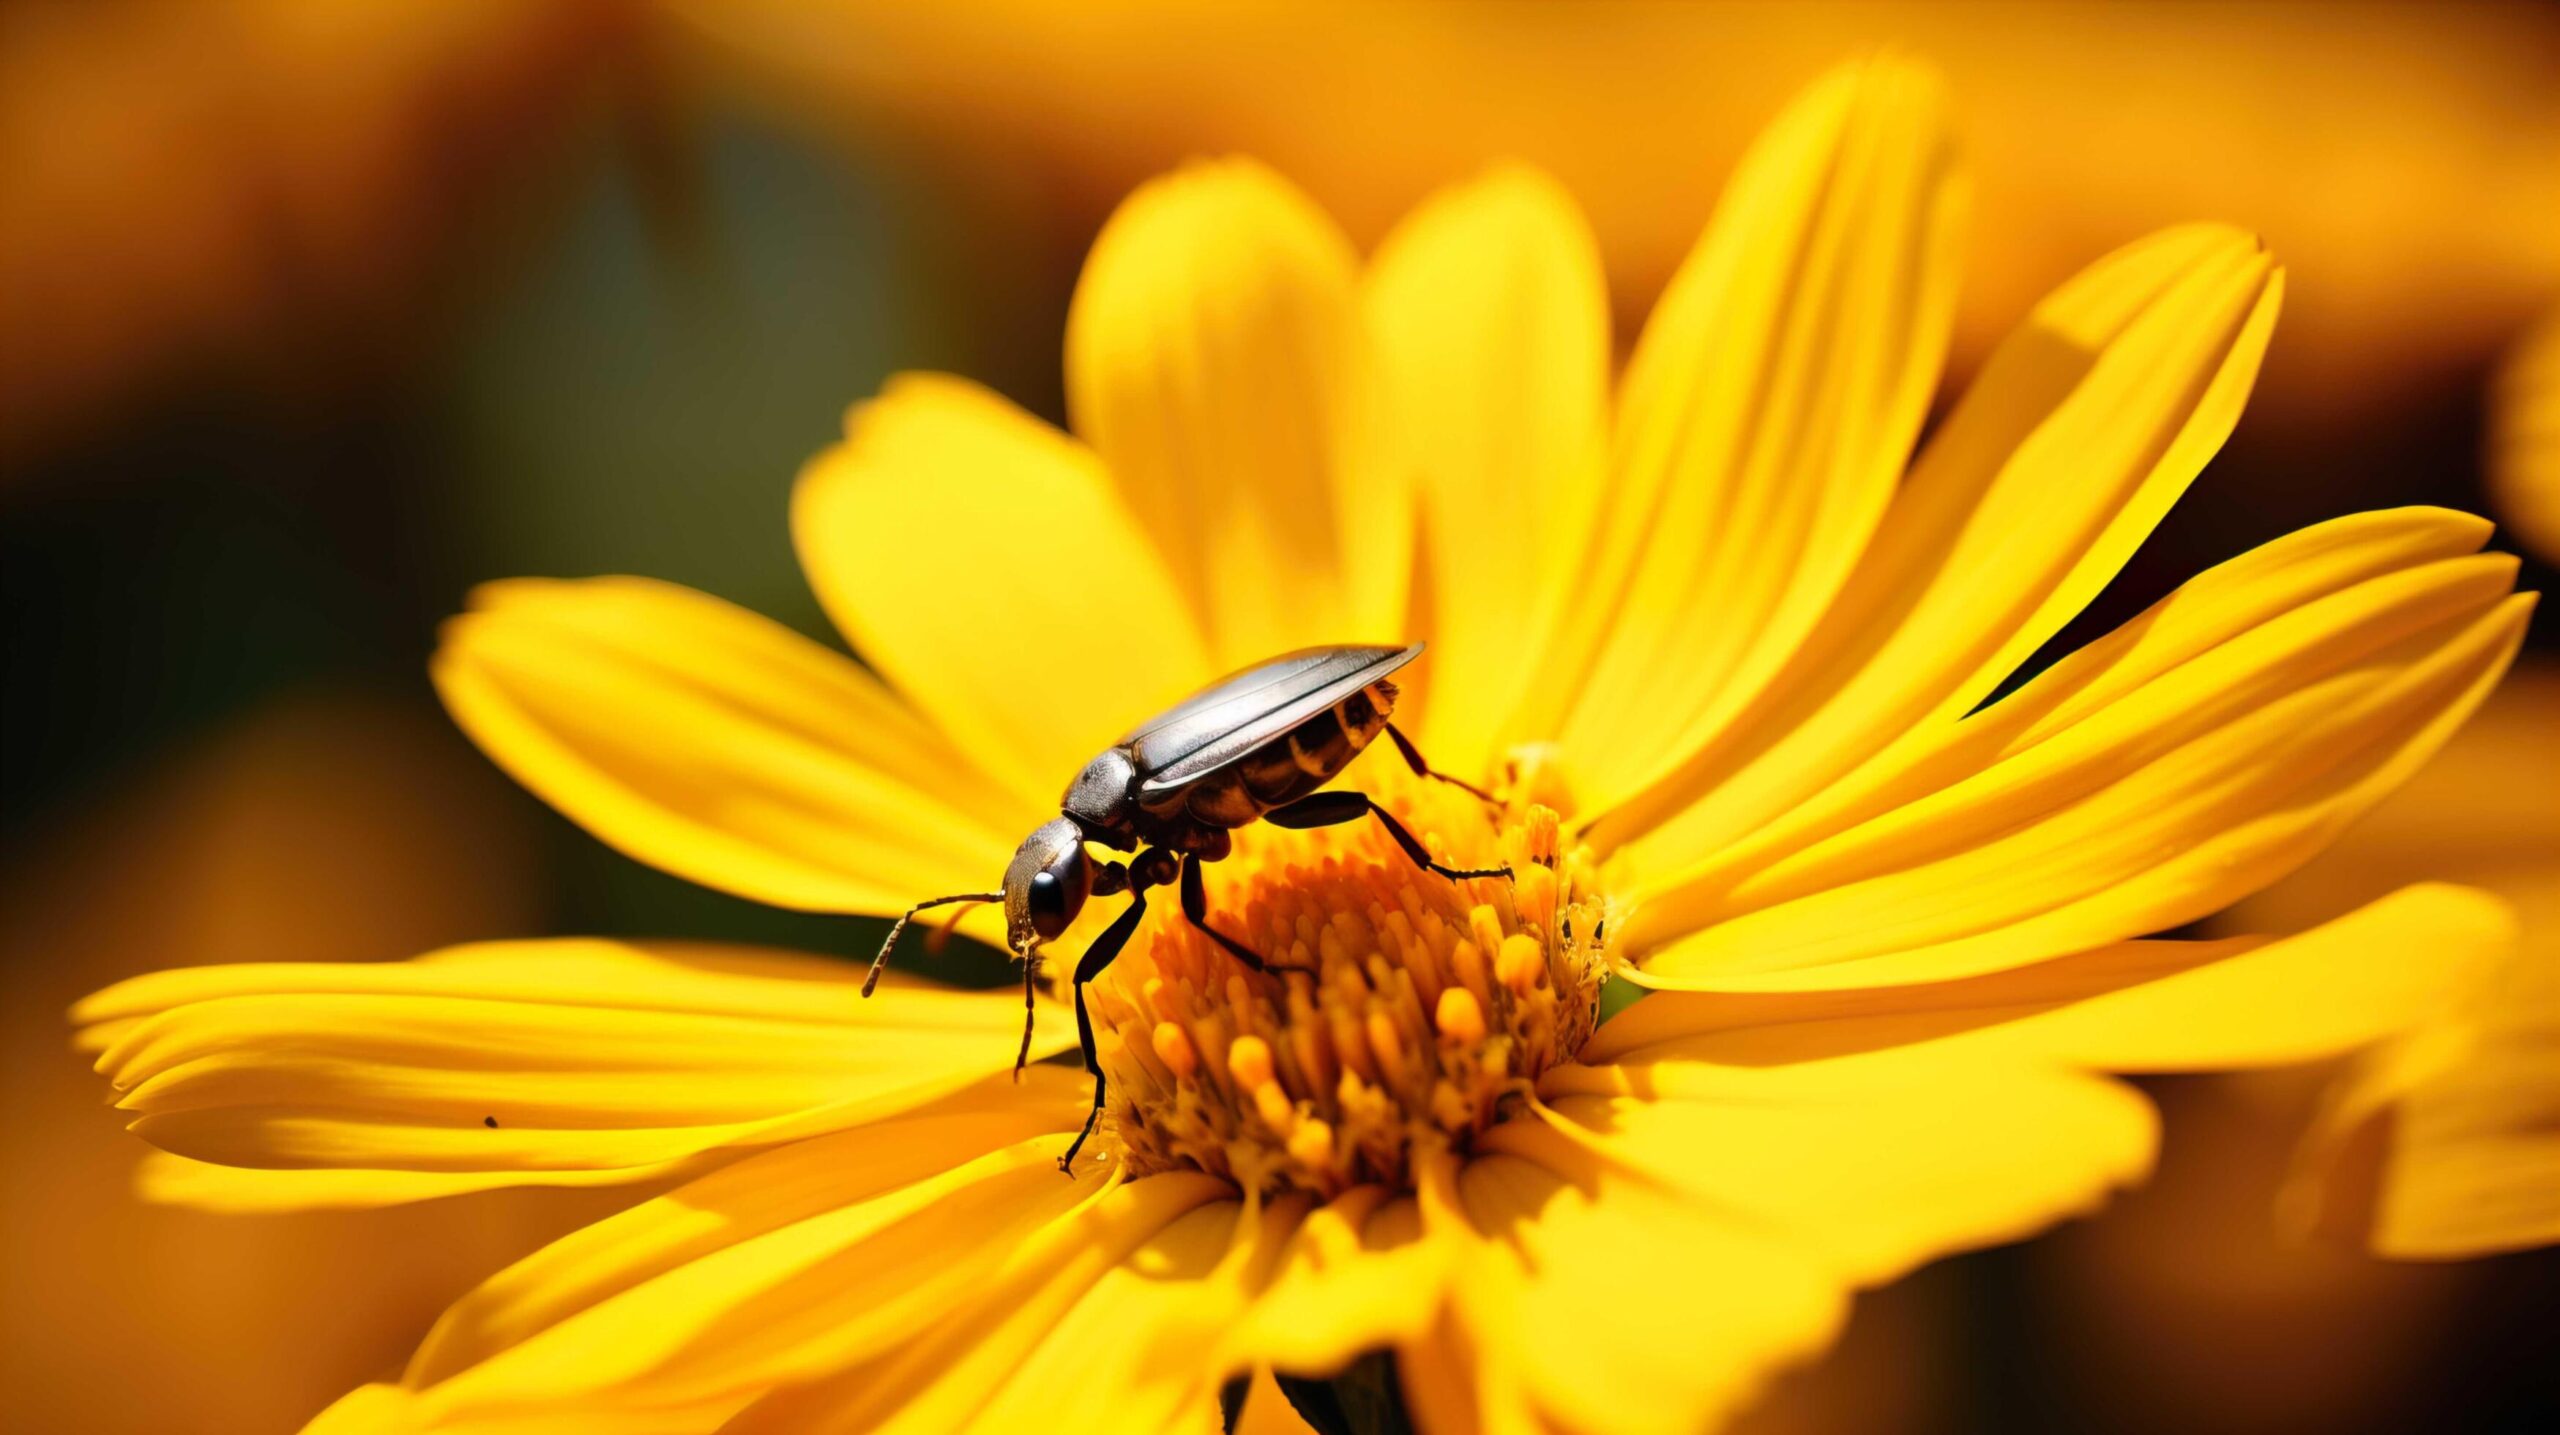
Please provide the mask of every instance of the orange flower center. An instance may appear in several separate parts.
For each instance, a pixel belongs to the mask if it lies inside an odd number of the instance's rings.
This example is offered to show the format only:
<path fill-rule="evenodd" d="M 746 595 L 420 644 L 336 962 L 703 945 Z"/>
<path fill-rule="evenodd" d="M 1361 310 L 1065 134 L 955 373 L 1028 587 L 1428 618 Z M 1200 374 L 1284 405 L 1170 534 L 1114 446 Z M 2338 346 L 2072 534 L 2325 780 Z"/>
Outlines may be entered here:
<path fill-rule="evenodd" d="M 1374 819 L 1300 833 L 1261 824 L 1239 830 L 1234 855 L 1208 870 L 1210 923 L 1262 955 L 1273 971 L 1257 975 L 1189 925 L 1173 900 L 1158 900 L 1116 964 L 1088 989 L 1099 1052 L 1111 1089 L 1110 1124 L 1133 1174 L 1194 1167 L 1264 1193 L 1295 1189 L 1327 1196 L 1367 1182 L 1402 1187 L 1417 1153 L 1461 1147 L 1518 1108 L 1543 1070 L 1572 1056 L 1594 1027 L 1612 922 L 1592 854 L 1565 838 L 1539 763 L 1516 763 L 1495 807 L 1450 784 L 1412 778 L 1392 755 L 1360 761 L 1339 785 L 1366 791 L 1399 817 L 1445 866 L 1510 866 L 1514 877 L 1452 881 L 1417 867 Z"/>

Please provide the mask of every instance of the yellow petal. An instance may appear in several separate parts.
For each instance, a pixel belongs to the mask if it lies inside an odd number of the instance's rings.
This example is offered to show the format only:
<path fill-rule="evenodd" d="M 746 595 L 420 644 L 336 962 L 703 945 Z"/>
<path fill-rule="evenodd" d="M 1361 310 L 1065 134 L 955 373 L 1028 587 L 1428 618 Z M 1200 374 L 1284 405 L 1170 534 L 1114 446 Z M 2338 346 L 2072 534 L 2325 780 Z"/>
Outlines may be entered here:
<path fill-rule="evenodd" d="M 2560 895 L 2545 889 L 2529 905 L 2525 941 L 2455 1009 L 2367 1059 L 2333 1096 L 2308 1141 L 2288 1203 L 2296 1213 L 2394 1258 L 2457 1259 L 2560 1244 L 2560 946 L 2551 923 L 2560 917 Z"/>
<path fill-rule="evenodd" d="M 1599 496 L 1610 360 L 1607 297 L 1595 242 L 1572 199 L 1544 174 L 1514 165 L 1440 193 L 1418 208 L 1380 245 L 1363 298 L 1377 345 L 1377 382 L 1397 462 L 1419 482 L 1431 650 L 1420 736 L 1435 765 L 1461 776 L 1482 777 L 1537 665 L 1523 660 L 1582 578 L 1574 569 Z"/>
<path fill-rule="evenodd" d="M 1212 675 L 1196 623 L 1165 565 L 1088 450 L 983 388 L 943 375 L 907 375 L 850 413 L 846 440 L 810 462 L 795 493 L 791 523 L 803 563 L 825 607 L 859 652 L 965 750 L 1006 780 L 1031 818 L 1055 814 L 1056 798 L 1083 763 L 1144 717 L 1194 689 Z M 931 790 L 941 779 L 931 768 L 909 768 L 911 778 Z M 1007 849 L 1031 823 L 1017 820 Z"/>
<path fill-rule="evenodd" d="M 1886 1052 L 1807 1082 L 1790 1066 L 1717 1068 L 1689 1087 L 1675 1061 L 1576 1074 L 1549 1098 L 1545 1123 L 1514 1122 L 1490 1133 L 1489 1148 L 1532 1156 L 1571 1146 L 1671 1188 L 1692 1207 L 1817 1255 L 1824 1269 L 1847 1286 L 1876 1285 L 1943 1254 L 2017 1239 L 2094 1207 L 2111 1191 L 2146 1175 L 2154 1152 L 2156 1120 L 2143 1096 L 2111 1079 L 2052 1067 L 1949 1061 L 1937 1053 Z"/>
<path fill-rule="evenodd" d="M 2482 519 L 2444 509 L 2407 508 L 2349 515 L 2287 534 L 2202 573 L 2123 627 L 2065 657 L 2017 691 L 1959 722 L 1935 726 L 1926 741 L 1900 744 L 1892 762 L 1876 764 L 1856 782 L 1837 785 L 1657 886 L 1703 883 L 1759 868 L 1918 797 L 1949 786 L 2138 692 L 2142 687 L 2296 611 L 2381 579 L 2477 553 L 2492 531 Z M 2485 572 L 2487 564 L 2474 563 L 2440 571 L 2457 574 Z M 2364 591 L 2389 596 L 2389 585 Z"/>
<path fill-rule="evenodd" d="M 2521 662 L 2475 718 L 2426 769 L 2310 866 L 2221 919 L 2234 928 L 2298 926 L 2418 872 L 2473 882 L 2512 905 L 2520 928 L 2516 951 L 2459 1003 L 2368 1058 L 2341 1079 L 2302 1153 L 2286 1202 L 2293 1219 L 2403 1259 L 2456 1257 L 2560 1242 L 2560 807 L 2549 796 L 2560 787 L 2560 671 Z"/>
<path fill-rule="evenodd" d="M 2137 941 L 1973 977 L 1903 986 L 1714 994 L 1658 993 L 1605 1023 L 1583 1051 L 1583 1062 L 1620 1067 L 1673 1060 L 1741 1068 L 1819 1062 L 1921 1044 L 1954 1057 L 2011 1060 L 2123 1072 L 2203 1070 L 2299 1062 L 2348 1051 L 2418 1024 L 2471 986 L 2514 942 L 2513 918 L 2504 903 L 2469 888 L 2428 885 L 2407 888 L 2310 931 L 2279 939 L 2248 937 L 2209 942 Z M 1563 1090 L 1586 1078 L 1558 1076 L 1549 1085 Z"/>
<path fill-rule="evenodd" d="M 1217 1360 L 1222 1369 L 1257 1363 L 1300 1375 L 1321 1376 L 1337 1371 L 1364 1352 L 1426 1335 L 1442 1306 L 1450 1246 L 1425 1238 L 1412 1197 L 1392 1197 L 1381 1187 L 1361 1187 L 1309 1213 L 1295 1231 L 1267 1289 L 1231 1322 Z"/>
<path fill-rule="evenodd" d="M 1200 1431 L 1226 1374 L 1213 1352 L 1237 1316 L 1251 1304 L 1280 1258 L 1305 1204 L 1302 1199 L 1279 1202 L 1256 1211 L 1225 1201 L 1190 1210 L 1105 1273 L 1006 1376 L 972 1416 L 979 1428 L 1113 1434 L 1124 1431 Z"/>
<path fill-rule="evenodd" d="M 615 1172 L 634 1180 L 665 1174 L 668 1163 L 716 1149 L 758 1145 L 889 1117 L 981 1082 L 1005 1083 L 1021 1033 L 1022 1005 L 1013 995 L 894 986 L 868 1002 L 858 995 L 858 967 L 809 959 L 584 940 L 482 944 L 393 965 L 287 964 L 200 968 L 154 974 L 112 987 L 80 1004 L 73 1017 L 116 1031 L 97 1059 L 140 1136 L 181 1156 L 239 1166 L 468 1173 Z M 1033 1049 L 1036 1057 L 1072 1044 L 1072 1026 L 1052 1014 Z"/>
<path fill-rule="evenodd" d="M 1923 452 L 1845 586 L 1782 673 L 1704 750 L 1596 830 L 1603 841 L 1652 831 L 1650 866 L 1700 860 L 1842 780 L 1899 740 L 1922 740 L 1974 708 L 2111 578 L 2234 425 L 2273 326 L 2281 275 L 2253 238 L 2225 228 L 2198 226 L 2166 231 L 2105 258 L 2048 298 L 2000 349 Z"/>
<path fill-rule="evenodd" d="M 734 1157 L 733 1151 L 714 1150 L 648 1167 L 525 1171 L 460 1172 L 321 1167 L 290 1169 L 240 1167 L 195 1160 L 155 1149 L 146 1153 L 135 1176 L 135 1189 L 144 1200 L 229 1215 L 259 1215 L 306 1211 L 374 1209 L 509 1187 L 648 1186 L 715 1168 Z"/>
<path fill-rule="evenodd" d="M 2515 565 L 2507 557 L 2443 553 L 2477 524 L 2395 523 L 2380 515 L 2298 535 L 2210 574 L 1993 708 L 1902 749 L 1895 773 L 1812 804 L 1649 898 L 1629 936 L 1640 945 L 1697 932 L 1649 958 L 1643 979 L 1671 985 L 1847 985 L 1937 979 L 2079 951 L 2205 917 L 2297 866 L 2434 752 L 2495 682 L 2520 640 L 2531 599 L 2510 595 Z M 1868 809 L 1887 809 L 1792 853 L 1785 847 Z"/>
<path fill-rule="evenodd" d="M 1256 1371 L 1233 1427 L 1234 1435 L 1314 1435 L 1313 1428 L 1296 1411 L 1269 1371 Z"/>
<path fill-rule="evenodd" d="M 350 1392 L 329 1406 L 304 1427 L 302 1435 L 388 1435 L 392 1432 L 418 1431 L 424 1428 L 414 1416 L 408 1392 L 389 1384 L 371 1384 Z"/>
<path fill-rule="evenodd" d="M 1404 1402 L 1418 1430 L 1429 1432 L 1491 1432 L 1512 1435 L 1534 1419 L 1523 1407 L 1516 1380 L 1508 1378 L 1508 1366 L 1480 1355 L 1478 1345 L 1453 1318 L 1445 1317 L 1424 1336 L 1397 1346 L 1398 1369 Z M 1476 1394 L 1481 1383 L 1498 1386 L 1497 1406 L 1508 1422 L 1502 1428 L 1492 1425 Z"/>
<path fill-rule="evenodd" d="M 413 1357 L 402 1380 L 414 1389 L 434 1385 L 684 1266 L 788 1227 L 807 1234 L 816 1222 L 839 1222 L 841 1210 L 911 1187 L 960 1202 L 968 1179 L 951 1176 L 988 1154 L 1057 1131 L 1074 1120 L 1072 1103 L 946 1102 L 862 1130 L 817 1137 L 740 1161 L 667 1194 L 576 1232 L 496 1274 L 448 1310 Z M 926 1198 L 914 1193 L 874 1205 L 873 1216 L 920 1210 Z M 1065 1090 L 1064 1073 L 1043 1071 L 1044 1095 Z M 1007 1171 L 1034 1169 L 1029 1155 L 993 1164 Z"/>
<path fill-rule="evenodd" d="M 2547 315 L 2513 348 L 2498 377 L 2491 408 L 2492 425 L 2488 471 L 2491 500 L 2498 515 L 2530 551 L 2547 562 L 2560 561 L 2560 310 Z"/>
<path fill-rule="evenodd" d="M 1598 541 L 1579 565 L 1566 629 L 1540 670 L 1560 708 L 1561 735 L 1589 801 L 1605 810 L 1681 762 L 1736 716 L 1791 656 L 1846 582 L 1890 500 L 1939 377 L 1957 285 L 1962 198 L 1937 79 L 1917 64 L 1882 58 L 1847 67 L 1819 82 L 1780 117 L 1737 170 L 1711 224 L 1656 307 L 1624 378 Z M 1642 810 L 1663 812 L 1694 794 L 1685 791 Z"/>
<path fill-rule="evenodd" d="M 640 579 L 609 578 L 577 582 L 515 581 L 478 589 L 471 611 L 448 624 L 432 673 L 453 717 L 495 761 L 552 805 L 622 852 L 683 877 L 760 901 L 807 910 L 897 912 L 923 896 L 985 887 L 1038 809 L 1001 790 L 857 665 L 756 615 L 690 590 Z"/>
<path fill-rule="evenodd" d="M 1064 1181 L 1055 1168 L 1065 1134 L 988 1148 L 998 1129 L 941 1130 L 928 1118 L 881 1132 L 844 1132 L 771 1150 L 574 1235 L 498 1276 L 454 1309 L 403 1376 L 404 1416 L 421 1427 L 623 1430 L 713 1429 L 730 1413 L 780 1384 L 811 1379 L 904 1344 L 951 1312 L 971 1308 L 1020 1242 L 1039 1243 L 1110 1189 L 1108 1180 Z"/>
<path fill-rule="evenodd" d="M 2290 930 L 2328 919 L 2365 902 L 2373 893 L 2413 880 L 2459 881 L 2492 891 L 2520 907 L 2530 936 L 2560 931 L 2560 806 L 2546 799 L 2560 784 L 2560 747 L 2550 737 L 2560 726 L 2560 665 L 2526 650 L 2483 706 L 2446 747 L 2403 787 L 2300 872 L 2239 905 L 2215 923 L 2220 931 Z M 2550 921 L 2540 920 L 2544 901 L 2552 902 Z"/>
<path fill-rule="evenodd" d="M 1435 1429 L 1454 1417 L 1489 1431 L 1579 1430 L 1619 1435 L 1672 1435 L 1706 1429 L 1749 1397 L 1775 1368 L 1820 1348 L 1836 1331 L 1846 1305 L 1840 1286 L 1812 1256 L 1774 1232 L 1680 1200 L 1654 1182 L 1571 1150 L 1541 1150 L 1536 1161 L 1503 1151 L 1472 1159 L 1458 1175 L 1448 1199 L 1425 1206 L 1440 1213 L 1434 1235 L 1456 1244 L 1447 1329 L 1399 1351 L 1408 1396 Z"/>
<path fill-rule="evenodd" d="M 1214 659 L 1233 668 L 1309 643 L 1385 640 L 1399 636 L 1409 572 L 1411 519 L 1404 476 L 1380 460 L 1366 391 L 1355 252 L 1330 218 L 1287 182 L 1250 160 L 1196 164 L 1139 188 L 1097 237 L 1072 304 L 1066 342 L 1066 390 L 1074 428 L 1100 455 L 1206 622 Z"/>
<path fill-rule="evenodd" d="M 1659 993 L 1605 1025 L 1579 1064 L 1553 1069 L 1541 1080 L 1537 1115 L 1494 1128 L 1470 1177 L 1510 1156 L 1569 1179 L 1596 1216 L 1635 1222 L 1641 1247 L 1618 1255 L 1619 1267 L 1646 1270 L 1644 1282 L 1614 1281 L 1616 1306 L 1594 1297 L 1575 1328 L 1603 1332 L 1615 1317 L 1684 1334 L 1657 1366 L 1584 1381 L 1586 1389 L 1645 1389 L 1648 1398 L 1575 1410 L 1562 1372 L 1551 1405 L 1538 1399 L 1537 1360 L 1564 1341 L 1521 1339 L 1520 1402 L 1554 1425 L 1615 1430 L 1696 1428 L 1778 1361 L 1822 1338 L 1819 1326 L 1755 1347 L 1756 1329 L 1688 1342 L 1701 1316 L 1750 1315 L 1779 1272 L 1769 1266 L 1741 1279 L 1749 1249 L 1718 1252 L 1722 1280 L 1681 1280 L 1665 1267 L 1719 1230 L 1806 1262 L 1826 1289 L 1878 1283 L 1943 1253 L 2023 1236 L 2092 1205 L 2149 1169 L 2156 1123 L 2139 1094 L 2090 1070 L 2169 1070 L 2309 1059 L 2373 1039 L 2440 1006 L 2499 935 L 2497 904 L 2457 889 L 2417 889 L 2311 934 L 2289 940 L 2137 944 L 1987 977 L 1893 989 L 1705 996 Z M 1479 1361 L 1498 1348 L 1503 1321 L 1541 1320 L 1550 1301 L 1505 1305 L 1506 1283 L 1471 1265 L 1454 1277 L 1470 1297 L 1452 1313 L 1476 1333 Z M 1523 1254 L 1543 1280 L 1599 1253 L 1579 1234 L 1571 1253 Z M 1479 1380 L 1474 1399 L 1493 1426 L 1507 1394 L 1501 1383 Z M 1507 1183 L 1538 1200 L 1557 1200 L 1516 1175 Z M 1648 1409 L 1668 1391 L 1690 1403 Z"/>
<path fill-rule="evenodd" d="M 965 1428 L 1196 1429 L 1208 1414 L 1218 1375 L 1201 1356 L 1221 1320 L 1258 1278 L 1282 1235 L 1283 1211 L 1249 1217 L 1222 1182 L 1178 1171 L 1127 1182 L 1034 1232 L 990 1238 L 955 1224 L 947 1240 L 995 1248 L 976 1261 L 967 1300 L 928 1327 L 912 1320 L 904 1341 L 819 1381 L 764 1398 L 724 1429 L 736 1435 L 764 1432 L 945 1431 Z M 1136 1322 L 1125 1334 L 1132 1348 L 1101 1354 L 1115 1331 L 1087 1314 Z M 1111 1362 L 1078 1384 L 1078 1358 Z M 1130 1402 L 1123 1420 L 1113 1409 L 1121 1398 Z"/>

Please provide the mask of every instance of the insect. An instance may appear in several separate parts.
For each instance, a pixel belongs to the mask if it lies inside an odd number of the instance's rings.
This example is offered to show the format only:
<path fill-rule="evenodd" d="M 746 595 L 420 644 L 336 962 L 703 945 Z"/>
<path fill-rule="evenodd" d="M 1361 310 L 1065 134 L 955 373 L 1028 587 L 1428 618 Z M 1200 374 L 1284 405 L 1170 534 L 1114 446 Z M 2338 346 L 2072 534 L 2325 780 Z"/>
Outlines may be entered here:
<path fill-rule="evenodd" d="M 1452 880 L 1512 876 L 1509 867 L 1462 869 L 1441 865 L 1403 824 L 1362 792 L 1322 790 L 1383 730 L 1415 774 L 1451 783 L 1490 801 L 1482 791 L 1431 769 L 1413 743 L 1389 721 L 1399 692 L 1388 676 L 1423 653 L 1420 642 L 1409 646 L 1345 645 L 1299 649 L 1233 673 L 1140 725 L 1087 764 L 1064 791 L 1060 816 L 1032 831 L 1011 859 L 1000 891 L 946 895 L 916 904 L 891 927 L 861 987 L 870 996 L 896 941 L 919 912 L 950 904 L 1002 902 L 1010 947 L 1024 962 L 1025 1030 L 1015 1072 L 1028 1060 L 1039 947 L 1066 932 L 1090 896 L 1129 892 L 1132 902 L 1089 947 L 1073 974 L 1074 1006 L 1085 1065 L 1096 1080 L 1092 1108 L 1059 1167 L 1068 1172 L 1103 1108 L 1106 1087 L 1086 1006 L 1084 988 L 1110 965 L 1139 927 L 1150 889 L 1178 883 L 1185 919 L 1250 968 L 1267 973 L 1272 964 L 1210 924 L 1201 868 L 1231 854 L 1233 830 L 1258 821 L 1307 830 L 1373 816 L 1414 864 Z M 1087 841 L 1135 854 L 1128 862 L 1091 860 Z"/>

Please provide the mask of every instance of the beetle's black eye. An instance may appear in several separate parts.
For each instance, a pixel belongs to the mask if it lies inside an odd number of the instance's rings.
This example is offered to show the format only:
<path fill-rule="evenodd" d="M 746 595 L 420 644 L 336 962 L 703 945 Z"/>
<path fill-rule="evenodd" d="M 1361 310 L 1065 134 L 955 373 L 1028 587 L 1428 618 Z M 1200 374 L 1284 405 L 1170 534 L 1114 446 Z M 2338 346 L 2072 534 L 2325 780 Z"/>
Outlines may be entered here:
<path fill-rule="evenodd" d="M 1031 915 L 1045 935 L 1052 924 L 1062 928 L 1067 917 L 1065 884 L 1051 870 L 1035 873 L 1030 882 L 1026 906 Z"/>
<path fill-rule="evenodd" d="M 1043 939 L 1053 939 L 1061 935 L 1074 920 L 1090 892 L 1091 873 L 1080 846 L 1070 844 L 1054 854 L 1029 878 L 1025 895 L 1025 913 L 1035 933 Z"/>

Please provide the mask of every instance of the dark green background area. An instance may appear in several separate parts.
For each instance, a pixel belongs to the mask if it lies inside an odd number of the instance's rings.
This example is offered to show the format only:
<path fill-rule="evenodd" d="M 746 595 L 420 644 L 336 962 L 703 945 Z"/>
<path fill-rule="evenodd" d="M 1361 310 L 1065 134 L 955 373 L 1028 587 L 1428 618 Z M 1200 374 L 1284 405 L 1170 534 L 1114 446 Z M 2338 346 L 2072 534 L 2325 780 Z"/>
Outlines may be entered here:
<path fill-rule="evenodd" d="M 380 385 L 315 406 L 268 403 L 208 374 L 129 423 L 15 476 L 0 551 L 10 678 L 6 838 L 18 842 L 119 773 L 280 695 L 318 683 L 357 684 L 432 709 L 424 668 L 438 625 L 478 582 L 520 575 L 648 574 L 715 593 L 836 644 L 794 560 L 786 504 L 799 464 L 838 434 L 844 409 L 902 367 L 972 368 L 975 350 L 952 336 L 969 304 L 938 294 L 913 254 L 936 243 L 940 209 L 925 197 L 760 126 L 714 121 L 685 146 L 686 208 L 670 217 L 652 193 L 662 177 L 631 155 L 608 150 L 490 276 L 447 338 Z M 719 938 L 838 953 L 868 949 L 884 923 L 779 912 L 676 880 L 614 854 L 525 797 L 545 836 L 556 931 Z M 973 983 L 1005 980 L 1003 958 L 958 941 L 936 972 Z"/>

